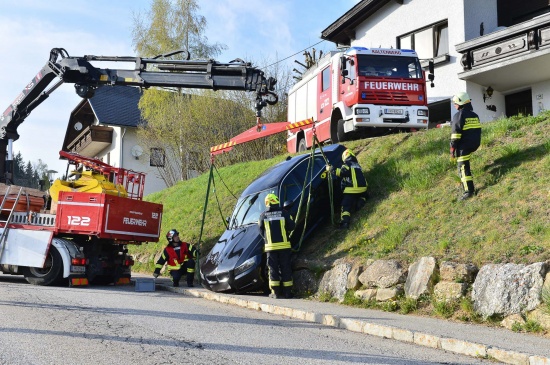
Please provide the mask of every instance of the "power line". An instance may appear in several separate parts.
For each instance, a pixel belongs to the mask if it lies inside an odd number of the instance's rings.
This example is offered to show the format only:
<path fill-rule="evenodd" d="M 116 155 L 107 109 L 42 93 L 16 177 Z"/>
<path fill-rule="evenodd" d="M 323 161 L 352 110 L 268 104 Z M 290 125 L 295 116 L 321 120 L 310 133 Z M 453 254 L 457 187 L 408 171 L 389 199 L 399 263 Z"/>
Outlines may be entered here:
<path fill-rule="evenodd" d="M 323 38 L 322 40 L 299 51 L 287 57 L 267 66 L 261 68 L 261 69 L 265 69 L 272 66 L 277 64 L 290 58 L 311 48 L 325 41 Z"/>

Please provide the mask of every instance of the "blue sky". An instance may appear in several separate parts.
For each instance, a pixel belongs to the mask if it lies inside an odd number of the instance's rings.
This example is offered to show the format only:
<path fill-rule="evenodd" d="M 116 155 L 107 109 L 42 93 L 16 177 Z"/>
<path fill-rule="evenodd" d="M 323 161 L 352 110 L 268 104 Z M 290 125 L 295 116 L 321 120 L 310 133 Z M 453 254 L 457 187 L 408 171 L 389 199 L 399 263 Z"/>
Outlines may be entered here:
<path fill-rule="evenodd" d="M 131 33 L 135 13 L 143 13 L 149 9 L 151 0 L 49 0 L 5 0 L 0 2 L 0 108 L 2 113 L 47 62 L 51 48 L 58 47 L 66 49 L 71 56 L 95 55 L 116 56 L 134 56 Z M 208 22 L 206 35 L 210 43 L 224 43 L 228 48 L 216 59 L 221 62 L 227 62 L 237 58 L 255 62 L 257 66 L 263 66 L 262 62 L 283 59 L 320 41 L 320 33 L 333 22 L 356 4 L 359 0 L 199 0 L 200 12 Z M 20 151 L 26 161 L 36 162 L 41 159 L 61 175 L 66 170 L 66 163 L 58 159 L 70 113 L 81 100 L 74 92 L 74 85 L 66 84 L 57 90 L 30 115 L 18 129 L 20 137 L 14 144 L 14 153 Z M 322 42 L 316 49 L 329 50 L 333 48 L 329 42 Z M 299 54 L 289 59 L 290 64 L 295 59 L 303 62 L 303 56 Z"/>

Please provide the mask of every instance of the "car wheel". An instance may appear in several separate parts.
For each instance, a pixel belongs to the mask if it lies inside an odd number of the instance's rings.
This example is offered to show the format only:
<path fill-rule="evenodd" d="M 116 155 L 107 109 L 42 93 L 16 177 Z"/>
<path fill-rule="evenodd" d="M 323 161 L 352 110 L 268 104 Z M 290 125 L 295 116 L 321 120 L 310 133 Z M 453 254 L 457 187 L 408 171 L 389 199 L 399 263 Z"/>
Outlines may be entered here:
<path fill-rule="evenodd" d="M 307 149 L 307 147 L 306 143 L 305 138 L 301 138 L 298 144 L 298 152 L 305 152 Z"/>
<path fill-rule="evenodd" d="M 344 121 L 343 119 L 339 119 L 337 125 L 337 134 L 338 142 L 344 142 L 346 139 L 344 128 Z"/>
<path fill-rule="evenodd" d="M 31 284 L 44 286 L 56 284 L 60 283 L 63 279 L 63 263 L 62 258 L 56 247 L 51 246 L 46 258 L 43 268 L 28 267 L 23 270 L 24 278 Z"/>

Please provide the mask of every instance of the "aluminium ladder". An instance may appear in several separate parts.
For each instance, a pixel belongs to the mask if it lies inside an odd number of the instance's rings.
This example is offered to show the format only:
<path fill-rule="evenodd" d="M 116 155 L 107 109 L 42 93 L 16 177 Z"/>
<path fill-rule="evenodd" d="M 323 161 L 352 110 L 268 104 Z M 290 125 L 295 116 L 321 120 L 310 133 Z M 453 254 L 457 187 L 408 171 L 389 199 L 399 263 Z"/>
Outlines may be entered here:
<path fill-rule="evenodd" d="M 11 220 L 13 213 L 15 210 L 21 195 L 23 187 L 19 187 L 19 190 L 15 198 L 10 198 L 9 195 L 10 195 L 11 185 L 7 185 L 7 188 L 2 201 L 0 204 L 0 216 L 5 212 L 9 212 L 6 220 L 0 219 L 0 224 L 4 224 L 4 228 L 0 236 L 0 260 L 1 260 L 6 243 L 7 239 L 8 231 L 9 230 L 8 225 Z M 13 206 L 10 208 L 5 208 L 7 201 L 13 201 Z"/>

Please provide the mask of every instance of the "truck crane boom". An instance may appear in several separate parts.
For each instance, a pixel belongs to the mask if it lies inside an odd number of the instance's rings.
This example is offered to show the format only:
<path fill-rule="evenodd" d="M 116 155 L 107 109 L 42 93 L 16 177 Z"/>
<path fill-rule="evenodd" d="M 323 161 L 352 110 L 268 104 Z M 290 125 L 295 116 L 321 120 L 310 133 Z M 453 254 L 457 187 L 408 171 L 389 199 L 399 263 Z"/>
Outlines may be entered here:
<path fill-rule="evenodd" d="M 10 140 L 14 141 L 19 138 L 17 128 L 35 108 L 47 99 L 51 93 L 64 83 L 74 83 L 76 93 L 83 98 L 91 98 L 97 88 L 106 85 L 121 85 L 145 88 L 158 87 L 190 88 L 220 90 L 238 90 L 256 92 L 256 115 L 259 121 L 262 108 L 267 105 L 274 105 L 278 100 L 274 92 L 276 79 L 265 76 L 263 71 L 241 60 L 236 60 L 229 63 L 220 63 L 214 60 L 189 60 L 189 52 L 181 50 L 172 52 L 152 58 L 86 55 L 81 57 L 71 57 L 64 48 L 52 48 L 49 60 L 0 117 L 0 182 L 8 182 L 12 176 L 6 169 L 7 146 Z M 120 69 L 98 68 L 89 62 L 117 62 L 134 63 L 134 69 Z M 182 60 L 168 58 L 182 53 Z M 45 89 L 57 78 L 57 82 L 47 90 Z"/>

